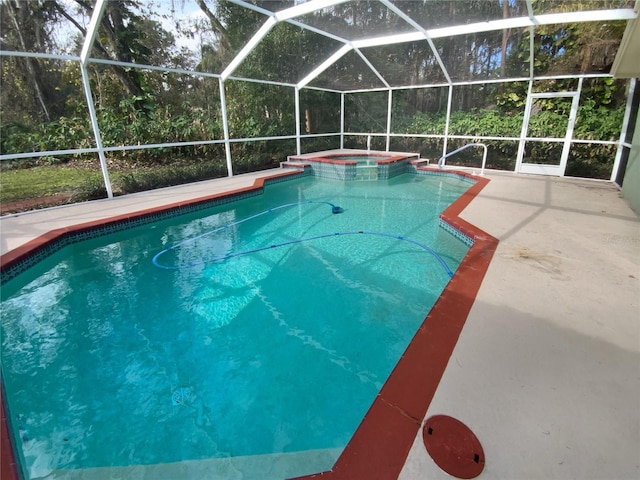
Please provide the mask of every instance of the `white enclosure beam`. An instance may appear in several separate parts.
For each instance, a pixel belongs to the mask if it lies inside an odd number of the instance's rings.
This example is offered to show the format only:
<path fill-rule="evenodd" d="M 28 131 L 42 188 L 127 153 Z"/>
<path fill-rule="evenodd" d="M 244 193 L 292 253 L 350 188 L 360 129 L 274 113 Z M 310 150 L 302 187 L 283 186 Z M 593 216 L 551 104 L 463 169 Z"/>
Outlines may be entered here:
<path fill-rule="evenodd" d="M 538 25 L 547 25 L 569 23 L 579 23 L 595 21 L 603 21 L 628 20 L 636 18 L 637 14 L 631 9 L 616 9 L 612 10 L 603 10 L 547 14 L 539 15 L 532 18 L 526 17 L 503 19 L 456 26 L 427 30 L 431 38 L 438 38 L 462 35 L 466 34 L 526 27 Z"/>
<path fill-rule="evenodd" d="M 220 74 L 175 68 L 153 65 L 144 64 L 138 63 L 134 64 L 127 62 L 104 59 L 91 58 L 86 61 L 94 64 L 98 64 L 120 66 L 126 69 L 134 69 L 155 71 L 159 71 L 165 73 L 173 73 L 204 77 L 219 78 Z"/>
<path fill-rule="evenodd" d="M 244 46 L 241 50 L 220 75 L 222 79 L 226 80 L 244 60 L 258 44 L 269 32 L 277 22 L 274 17 L 269 17 L 265 22 L 249 41 Z"/>
<path fill-rule="evenodd" d="M 534 77 L 535 61 L 535 33 L 534 28 L 532 25 L 529 29 L 530 36 L 529 47 L 529 78 L 530 82 Z"/>
<path fill-rule="evenodd" d="M 389 88 L 388 95 L 387 117 L 386 140 L 386 151 L 388 152 L 390 149 L 390 139 L 391 129 L 392 115 L 392 111 L 393 91 Z"/>
<path fill-rule="evenodd" d="M 305 86 L 329 67 L 352 49 L 352 45 L 344 45 L 336 52 L 327 59 L 321 64 L 298 83 L 297 88 L 302 88 Z"/>
<path fill-rule="evenodd" d="M 561 176 L 564 176 L 566 172 L 566 168 L 571 147 L 571 142 L 573 138 L 573 134 L 578 111 L 578 110 L 583 83 L 583 77 L 580 77 L 578 83 L 577 89 L 572 97 L 572 101 L 568 124 L 560 162 Z"/>
<path fill-rule="evenodd" d="M 2 50 L 0 50 L 0 56 L 10 56 L 17 57 L 34 58 L 51 59 L 58 60 L 79 61 L 81 57 L 76 56 L 61 54 L 57 54 L 34 52 L 26 52 Z"/>
<path fill-rule="evenodd" d="M 382 37 L 376 37 L 353 41 L 352 44 L 354 48 L 367 48 L 379 46 L 412 42 L 424 40 L 424 35 L 420 32 L 412 32 L 386 36 Z"/>
<path fill-rule="evenodd" d="M 296 87 L 294 90 L 295 110 L 295 115 L 296 129 L 295 127 L 296 135 L 296 154 L 299 155 L 301 154 L 301 116 L 299 88 Z"/>
<path fill-rule="evenodd" d="M 627 100 L 620 138 L 612 171 L 610 178 L 610 181 L 615 182 L 618 176 L 621 162 L 625 139 L 630 121 L 630 118 L 633 107 L 633 101 L 636 85 L 636 78 L 631 78 L 627 88 Z"/>
<path fill-rule="evenodd" d="M 525 108 L 521 129 L 520 137 L 519 139 L 518 150 L 515 167 L 515 173 L 519 172 L 523 161 L 525 150 L 525 140 L 527 133 L 529 120 L 531 112 L 531 103 L 530 98 L 532 95 L 534 78 L 532 77 L 529 81 L 527 96 L 527 102 Z"/>
<path fill-rule="evenodd" d="M 452 107 L 453 85 L 449 84 L 448 94 L 447 109 L 445 127 L 443 147 L 443 151 L 442 155 L 445 156 L 447 152 L 449 131 L 450 119 Z"/>
<path fill-rule="evenodd" d="M 99 127 L 97 120 L 97 115 L 91 91 L 89 74 L 86 65 L 81 63 L 80 67 L 83 83 L 84 90 L 95 140 L 101 167 L 101 170 L 108 198 L 112 198 L 113 194 L 108 171 L 105 153 Z"/>
<path fill-rule="evenodd" d="M 319 10 L 347 2 L 348 0 L 310 0 L 308 1 L 280 11 L 275 14 L 278 21 L 283 21 L 307 14 Z"/>
<path fill-rule="evenodd" d="M 533 19 L 534 17 L 533 9 L 532 4 L 532 0 L 526 0 L 527 13 L 528 13 L 529 18 Z"/>
<path fill-rule="evenodd" d="M 341 99 L 340 120 L 340 149 L 344 148 L 345 118 L 345 92 L 341 93 Z"/>
<path fill-rule="evenodd" d="M 318 28 L 308 25 L 296 20 L 288 20 L 287 23 L 312 32 L 325 37 L 330 38 L 344 44 L 349 43 L 347 39 Z"/>
<path fill-rule="evenodd" d="M 92 49 L 98 29 L 98 26 L 106 7 L 107 0 L 97 0 L 93 10 L 89 25 L 86 32 L 86 35 L 81 52 L 80 57 L 82 64 L 86 64 Z"/>
<path fill-rule="evenodd" d="M 388 90 L 391 87 L 385 79 L 362 52 L 360 50 L 356 49 L 355 48 L 354 52 L 360 56 L 360 57 L 370 69 L 378 78 Z"/>
<path fill-rule="evenodd" d="M 226 99 L 224 81 L 221 77 L 219 80 L 219 85 L 221 108 L 221 114 L 223 122 L 223 128 L 225 147 L 225 152 L 228 174 L 229 178 L 233 176 L 232 158 L 230 148 L 230 137 L 228 123 L 228 118 L 226 106 Z"/>
<path fill-rule="evenodd" d="M 90 79 L 87 68 L 87 63 L 98 29 L 98 25 L 106 7 L 106 0 L 97 0 L 95 5 L 81 53 L 80 58 L 80 68 L 82 77 L 83 87 L 86 99 L 100 163 L 104 183 L 108 198 L 113 198 L 113 194 L 107 166 L 106 158 L 98 122 L 90 84 Z"/>
<path fill-rule="evenodd" d="M 426 30 L 426 35 L 432 39 L 470 34 L 483 32 L 527 27 L 531 26 L 570 23 L 579 23 L 595 21 L 631 20 L 638 16 L 632 9 L 614 9 L 612 10 L 604 10 L 549 14 L 539 15 L 532 18 L 522 17 L 504 19 Z M 424 32 L 412 32 L 401 34 L 377 37 L 359 40 L 351 42 L 354 48 L 364 48 L 417 41 L 425 39 Z"/>
<path fill-rule="evenodd" d="M 433 42 L 426 29 L 425 29 L 402 10 L 388 0 L 381 0 L 382 3 L 416 30 L 422 33 L 429 45 L 432 52 L 446 79 L 449 84 L 451 83 L 451 78 Z"/>

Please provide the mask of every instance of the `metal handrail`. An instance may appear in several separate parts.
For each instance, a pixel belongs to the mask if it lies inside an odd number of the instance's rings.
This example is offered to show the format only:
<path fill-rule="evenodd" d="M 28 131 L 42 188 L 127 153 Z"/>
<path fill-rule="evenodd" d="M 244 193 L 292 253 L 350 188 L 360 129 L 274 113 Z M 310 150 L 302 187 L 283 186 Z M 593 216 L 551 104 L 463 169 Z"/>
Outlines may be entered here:
<path fill-rule="evenodd" d="M 445 163 L 445 159 L 457 153 L 470 147 L 476 146 L 480 146 L 484 148 L 481 170 L 479 175 L 484 175 L 484 171 L 486 163 L 487 153 L 487 146 L 482 143 L 469 143 L 457 149 L 442 156 L 438 161 L 438 168 L 444 168 Z"/>

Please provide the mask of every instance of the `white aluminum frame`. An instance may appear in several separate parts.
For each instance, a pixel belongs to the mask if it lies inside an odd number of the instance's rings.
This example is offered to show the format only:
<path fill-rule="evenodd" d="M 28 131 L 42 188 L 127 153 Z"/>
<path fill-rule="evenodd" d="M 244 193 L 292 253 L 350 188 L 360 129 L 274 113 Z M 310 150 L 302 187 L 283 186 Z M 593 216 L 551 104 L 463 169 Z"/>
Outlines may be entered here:
<path fill-rule="evenodd" d="M 97 0 L 87 31 L 87 35 L 80 56 L 80 68 L 83 81 L 83 87 L 88 108 L 88 111 L 91 122 L 102 174 L 108 199 L 113 197 L 113 192 L 108 170 L 107 163 L 97 118 L 97 114 L 93 100 L 90 83 L 90 79 L 87 66 L 89 59 L 90 51 L 93 46 L 95 38 L 97 34 L 98 26 L 106 6 L 106 0 Z"/>
<path fill-rule="evenodd" d="M 529 92 L 525 111 L 516 164 L 516 173 L 538 174 L 560 176 L 564 176 L 566 169 L 574 128 L 582 85 L 583 78 L 580 77 L 577 91 L 532 93 L 530 84 Z M 564 139 L 552 138 L 527 137 L 527 135 L 533 101 L 537 99 L 565 98 L 567 97 L 572 98 L 572 102 Z M 563 142 L 563 148 L 559 164 L 533 164 L 523 162 L 526 141 Z"/>
<path fill-rule="evenodd" d="M 619 141 L 613 168 L 610 178 L 610 181 L 614 182 L 617 178 L 624 148 L 631 148 L 631 145 L 625 142 L 626 133 L 629 125 L 631 112 L 633 106 L 632 103 L 637 83 L 636 79 L 634 78 L 629 81 L 627 93 L 627 102 Z"/>
<path fill-rule="evenodd" d="M 389 150 L 391 137 L 443 138 L 443 155 L 446 155 L 448 138 L 468 138 L 472 140 L 517 140 L 522 148 L 526 139 L 527 114 L 520 138 L 506 137 L 488 137 L 449 135 L 453 88 L 460 85 L 529 81 L 528 103 L 539 95 L 531 93 L 533 80 L 546 79 L 580 78 L 580 87 L 583 78 L 611 77 L 605 74 L 534 77 L 534 57 L 530 55 L 529 77 L 456 82 L 452 80 L 433 43 L 433 39 L 479 32 L 528 27 L 530 31 L 530 52 L 534 50 L 534 26 L 541 25 L 597 21 L 632 20 L 639 15 L 631 8 L 534 15 L 531 0 L 526 0 L 528 16 L 426 30 L 389 0 L 377 0 L 413 28 L 415 32 L 361 39 L 352 41 L 303 23 L 297 19 L 308 13 L 342 3 L 348 0 L 311 0 L 277 12 L 272 12 L 242 0 L 229 0 L 236 4 L 263 14 L 267 17 L 263 25 L 220 74 L 193 71 L 148 65 L 133 64 L 89 57 L 107 0 L 97 0 L 82 48 L 80 57 L 43 53 L 0 51 L 0 56 L 14 56 L 63 60 L 80 63 L 81 75 L 96 147 L 90 148 L 37 152 L 25 152 L 9 155 L 0 155 L 0 161 L 54 155 L 98 153 L 108 197 L 113 197 L 106 161 L 105 152 L 195 145 L 224 144 L 229 177 L 234 175 L 230 144 L 237 142 L 289 139 L 295 138 L 297 154 L 301 153 L 300 139 L 330 136 L 340 136 L 340 148 L 344 148 L 344 136 L 386 136 L 386 149 Z M 206 77 L 218 78 L 224 138 L 187 142 L 179 142 L 145 145 L 103 146 L 87 70 L 89 63 L 113 65 Z M 267 81 L 250 78 L 234 77 L 233 73 L 242 62 L 279 22 L 285 22 L 330 38 L 344 45 L 322 62 L 308 75 L 296 83 Z M 295 96 L 295 134 L 275 137 L 230 139 L 226 104 L 225 85 L 226 80 L 244 81 L 291 87 Z M 391 87 L 361 51 L 362 48 L 426 40 L 446 79 L 445 83 Z M 445 132 L 441 135 L 410 135 L 393 133 L 391 126 L 394 91 L 412 88 L 445 87 L 449 88 Z M 341 94 L 340 132 L 303 135 L 300 129 L 300 91 L 302 87 Z M 386 134 L 345 132 L 345 95 L 369 92 L 388 91 Z M 342 90 L 315 87 L 309 84 L 334 63 L 351 51 L 355 52 L 382 83 L 384 87 L 365 89 Z M 565 147 L 571 143 L 586 143 L 619 145 L 611 177 L 612 181 L 617 177 L 622 150 L 625 146 L 624 135 L 631 108 L 631 99 L 636 83 L 633 79 L 629 85 L 629 96 L 620 141 L 592 141 L 572 139 L 569 131 L 565 139 L 541 139 L 565 142 Z M 573 111 L 578 107 L 579 91 L 574 93 Z"/>

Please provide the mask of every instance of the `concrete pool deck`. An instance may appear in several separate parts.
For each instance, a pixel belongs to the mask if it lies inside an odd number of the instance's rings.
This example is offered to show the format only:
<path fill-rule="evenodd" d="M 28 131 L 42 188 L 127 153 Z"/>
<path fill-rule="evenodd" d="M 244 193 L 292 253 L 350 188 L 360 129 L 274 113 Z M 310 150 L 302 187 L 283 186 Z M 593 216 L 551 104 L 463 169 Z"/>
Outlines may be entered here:
<path fill-rule="evenodd" d="M 610 479 L 640 478 L 640 219 L 628 206 L 615 186 L 607 182 L 487 172 L 490 181 L 460 216 L 500 240 L 492 261 L 426 416 L 441 414 L 453 416 L 471 428 L 483 446 L 486 462 L 480 478 L 531 479 L 543 478 Z M 0 252 L 4 254 L 51 230 L 250 186 L 260 177 L 282 171 L 277 169 L 139 194 L 0 218 Z M 420 430 L 398 477 L 403 480 L 451 478 L 437 466 L 425 451 Z"/>
<path fill-rule="evenodd" d="M 612 183 L 538 176 L 489 173 L 490 182 L 462 214 L 463 218 L 501 240 L 427 415 L 448 414 L 462 421 L 477 435 L 484 449 L 486 463 L 481 477 L 508 479 L 640 479 L 640 221 Z M 448 478 L 427 456 L 419 433 L 399 479 Z"/>

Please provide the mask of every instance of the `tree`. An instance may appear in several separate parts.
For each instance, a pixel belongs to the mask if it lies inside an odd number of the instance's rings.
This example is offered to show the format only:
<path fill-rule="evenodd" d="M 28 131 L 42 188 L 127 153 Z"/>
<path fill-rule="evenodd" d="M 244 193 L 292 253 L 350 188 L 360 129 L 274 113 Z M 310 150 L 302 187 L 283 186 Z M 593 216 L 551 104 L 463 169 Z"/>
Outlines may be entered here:
<path fill-rule="evenodd" d="M 25 2 L 14 0 L 5 0 L 0 6 L 0 18 L 2 22 L 2 34 L 1 43 L 3 49 L 27 52 L 44 52 L 51 51 L 50 25 L 56 19 L 56 10 L 51 3 L 40 0 Z M 59 99 L 54 87 L 58 83 L 56 68 L 49 68 L 55 63 L 48 61 L 40 61 L 27 57 L 20 57 L 14 59 L 3 67 L 3 83 L 7 82 L 9 73 L 7 69 L 12 70 L 13 80 L 18 85 L 22 83 L 23 87 L 30 86 L 33 102 L 27 101 L 28 94 L 23 95 L 23 104 L 30 113 L 46 121 L 50 121 L 61 113 L 63 105 Z"/>

